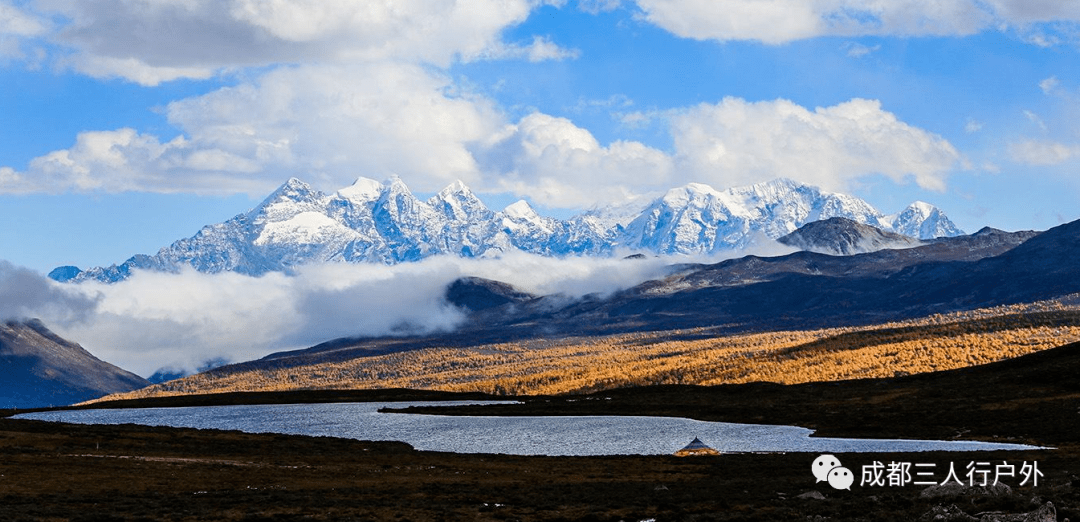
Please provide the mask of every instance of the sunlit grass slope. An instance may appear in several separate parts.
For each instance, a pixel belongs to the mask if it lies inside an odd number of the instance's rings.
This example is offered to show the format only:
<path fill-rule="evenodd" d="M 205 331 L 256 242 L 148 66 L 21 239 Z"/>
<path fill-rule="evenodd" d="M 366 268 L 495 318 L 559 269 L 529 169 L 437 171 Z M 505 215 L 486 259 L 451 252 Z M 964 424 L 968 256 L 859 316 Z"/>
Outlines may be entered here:
<path fill-rule="evenodd" d="M 660 384 L 716 384 L 764 381 L 788 384 L 903 375 L 972 366 L 1018 356 L 1080 340 L 1080 306 L 1045 302 L 938 315 L 881 325 L 810 330 L 718 335 L 708 329 L 678 330 L 593 337 L 574 337 L 460 347 L 433 348 L 296 367 L 239 371 L 224 368 L 108 398 L 110 399 L 218 392 L 323 389 L 405 388 L 514 394 L 554 394 L 584 392 L 610 388 Z"/>

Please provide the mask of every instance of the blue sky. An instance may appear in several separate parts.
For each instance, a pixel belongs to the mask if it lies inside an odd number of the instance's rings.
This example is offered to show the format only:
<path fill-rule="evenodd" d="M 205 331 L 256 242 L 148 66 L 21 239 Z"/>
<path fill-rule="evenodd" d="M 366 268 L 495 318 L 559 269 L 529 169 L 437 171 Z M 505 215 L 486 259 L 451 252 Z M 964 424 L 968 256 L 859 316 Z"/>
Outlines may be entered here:
<path fill-rule="evenodd" d="M 117 263 L 136 253 L 148 253 L 249 208 L 292 175 L 330 192 L 361 176 L 382 179 L 397 173 L 416 193 L 431 193 L 460 178 L 496 209 L 522 196 L 555 216 L 699 181 L 720 189 L 783 176 L 862 197 L 887 214 L 920 199 L 940 206 L 961 228 L 1045 229 L 1080 217 L 1080 5 L 1070 2 L 1018 0 L 791 0 L 605 0 L 545 2 L 524 0 L 257 1 L 253 0 L 0 0 L 0 246 L 0 258 L 44 273 L 58 265 L 88 266 Z"/>

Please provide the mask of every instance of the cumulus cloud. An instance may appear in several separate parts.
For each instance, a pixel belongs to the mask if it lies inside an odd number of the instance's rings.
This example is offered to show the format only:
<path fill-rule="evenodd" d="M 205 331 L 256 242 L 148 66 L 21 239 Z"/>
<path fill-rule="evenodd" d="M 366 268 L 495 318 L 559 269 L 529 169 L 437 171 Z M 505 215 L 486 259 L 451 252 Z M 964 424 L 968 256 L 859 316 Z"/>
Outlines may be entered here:
<path fill-rule="evenodd" d="M 603 147 L 590 132 L 566 119 L 535 112 L 511 124 L 490 99 L 457 89 L 448 76 L 420 66 L 390 61 L 353 65 L 300 66 L 273 70 L 248 83 L 173 102 L 165 110 L 168 120 L 183 133 L 169 141 L 128 128 L 80 133 L 73 146 L 33 159 L 26 170 L 0 169 L 0 192 L 127 191 L 264 194 L 290 176 L 300 176 L 331 189 L 348 185 L 358 174 L 375 178 L 401 175 L 417 191 L 435 191 L 459 178 L 480 192 L 513 192 L 543 204 L 559 207 L 581 207 L 624 199 L 635 191 L 666 188 L 672 160 L 663 152 L 637 142 L 618 141 Z"/>
<path fill-rule="evenodd" d="M 71 0 L 43 0 L 35 4 L 45 13 L 68 20 L 52 39 L 71 50 L 65 61 L 76 70 L 97 77 L 120 77 L 149 86 L 178 78 L 206 78 L 222 70 L 287 63 L 333 63 L 387 60 L 399 60 L 445 67 L 457 59 L 467 61 L 486 57 L 506 46 L 501 40 L 504 29 L 523 22 L 540 2 L 533 0 L 316 0 L 162 0 L 149 3 L 141 0 L 105 0 L 90 2 Z M 535 41 L 528 58 L 549 59 L 556 46 L 545 40 Z"/>
<path fill-rule="evenodd" d="M 838 105 L 811 110 L 786 100 L 752 102 L 735 98 L 652 114 L 648 118 L 666 122 L 675 150 L 663 151 L 636 141 L 620 140 L 604 145 L 589 131 L 568 119 L 537 112 L 510 124 L 490 99 L 457 90 L 449 78 L 421 67 L 392 62 L 350 67 L 310 66 L 273 70 L 254 82 L 171 103 L 166 115 L 184 134 L 167 141 L 129 129 L 80 133 L 75 146 L 34 159 L 25 172 L 0 168 L 0 193 L 77 190 L 264 194 L 294 174 L 330 189 L 346 186 L 359 174 L 371 177 L 399 175 L 420 192 L 435 191 L 460 178 L 479 193 L 510 192 L 549 207 L 580 208 L 617 202 L 697 180 L 721 187 L 752 183 L 784 176 L 840 191 L 860 177 L 881 173 L 900 183 L 912 179 L 923 188 L 942 190 L 947 173 L 963 163 L 959 153 L 942 137 L 903 122 L 872 100 L 854 99 Z"/>
<path fill-rule="evenodd" d="M 127 191 L 263 194 L 289 177 L 298 175 L 336 187 L 345 186 L 359 174 L 378 177 L 400 174 L 419 190 L 436 190 L 454 180 L 476 181 L 478 168 L 466 145 L 493 135 L 505 122 L 489 100 L 458 91 L 448 77 L 420 66 L 393 62 L 381 62 L 344 66 L 303 66 L 272 70 L 252 82 L 173 102 L 165 110 L 169 122 L 183 133 L 169 140 L 127 129 L 81 132 L 74 146 L 32 160 L 24 173 L 9 168 L 0 172 L 0 192 Z"/>
<path fill-rule="evenodd" d="M 725 2 L 722 8 L 706 0 L 635 0 L 642 11 L 642 18 L 678 36 L 704 40 L 752 40 L 772 44 L 778 44 L 821 36 L 961 36 L 1006 26 L 1028 28 L 1033 24 L 1045 22 L 1080 22 L 1080 10 L 1075 3 L 1048 0 L 884 0 L 733 0 Z"/>
<path fill-rule="evenodd" d="M 577 54 L 540 35 L 525 43 L 503 42 L 503 29 L 523 21 L 541 0 L 392 1 L 190 0 L 77 2 L 73 0 L 43 0 L 32 5 L 65 21 L 59 29 L 26 28 L 39 36 L 43 31 L 74 50 L 66 56 L 75 68 L 96 76 L 118 75 L 147 85 L 178 78 L 205 78 L 227 68 L 271 65 L 251 80 L 169 104 L 163 111 L 177 134 L 164 136 L 130 128 L 89 130 L 78 135 L 73 146 L 32 159 L 25 168 L 0 165 L 0 193 L 122 191 L 265 194 L 290 176 L 299 176 L 326 190 L 345 186 L 359 175 L 377 178 L 399 175 L 420 192 L 434 191 L 459 178 L 479 192 L 510 192 L 550 207 L 577 208 L 613 202 L 697 180 L 724 186 L 790 175 L 832 189 L 842 189 L 851 178 L 881 172 L 899 181 L 911 175 L 920 186 L 938 189 L 959 155 L 944 139 L 904 123 L 872 101 L 858 100 L 812 111 L 782 100 L 752 103 L 737 99 L 648 115 L 636 113 L 623 116 L 625 122 L 667 121 L 675 149 L 663 151 L 637 141 L 620 140 L 605 144 L 570 120 L 536 112 L 513 122 L 491 99 L 462 88 L 441 68 L 455 60 L 507 58 L 534 60 L 574 58 Z M 722 10 L 702 2 L 642 1 L 649 16 L 678 11 L 694 24 L 743 12 L 747 32 L 778 25 L 760 12 L 782 12 L 787 23 L 800 23 L 798 13 L 820 11 L 818 2 L 786 3 L 739 0 Z M 597 12 L 618 7 L 619 1 L 579 2 L 580 9 Z M 855 7 L 827 19 L 832 23 L 862 19 Z M 890 7 L 873 7 L 899 17 Z"/>
<path fill-rule="evenodd" d="M 944 138 L 903 122 L 874 100 L 854 99 L 834 106 L 810 110 L 787 100 L 750 102 L 737 98 L 726 98 L 718 104 L 703 104 L 673 113 L 670 118 L 680 171 L 690 172 L 699 179 L 716 186 L 728 186 L 755 182 L 782 176 L 788 176 L 832 190 L 845 190 L 854 179 L 874 174 L 884 174 L 898 183 L 911 178 L 921 187 L 934 190 L 943 190 L 947 173 L 963 162 L 956 149 Z"/>
<path fill-rule="evenodd" d="M 624 200 L 631 195 L 644 190 L 666 188 L 672 168 L 671 160 L 664 152 L 634 141 L 617 141 L 603 147 L 590 132 L 567 119 L 534 112 L 515 124 L 506 126 L 499 134 L 475 149 L 494 189 L 529 196 L 532 200 L 548 206 L 583 208 L 600 202 L 607 203 Z"/>

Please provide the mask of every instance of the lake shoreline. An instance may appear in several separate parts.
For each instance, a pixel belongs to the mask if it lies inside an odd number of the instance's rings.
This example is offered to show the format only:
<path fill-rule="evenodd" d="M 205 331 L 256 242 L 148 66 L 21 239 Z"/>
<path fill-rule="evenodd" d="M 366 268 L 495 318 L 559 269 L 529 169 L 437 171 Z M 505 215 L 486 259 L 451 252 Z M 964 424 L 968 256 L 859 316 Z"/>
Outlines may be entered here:
<path fill-rule="evenodd" d="M 958 488 L 939 497 L 925 497 L 925 487 L 852 486 L 851 490 L 838 490 L 814 479 L 811 469 L 814 453 L 729 454 L 713 457 L 636 456 L 558 457 L 463 454 L 417 451 L 404 443 L 128 425 L 81 425 L 0 418 L 0 519 L 11 520 L 592 520 L 782 520 L 820 516 L 833 520 L 916 519 L 940 505 L 961 504 L 970 512 L 997 511 L 1022 514 L 1051 501 L 1059 515 L 1078 516 L 1080 500 L 1069 474 L 1080 461 L 1080 447 L 1070 446 L 1055 450 L 979 452 L 979 461 L 1037 462 L 1043 476 L 1038 486 L 1018 486 L 1016 477 L 1007 493 L 985 493 L 986 488 Z M 928 452 L 916 454 L 836 454 L 837 458 L 854 469 L 871 463 L 902 460 L 960 469 L 974 459 L 970 453 Z"/>
<path fill-rule="evenodd" d="M 347 438 L 365 441 L 402 441 L 419 450 L 468 454 L 491 453 L 528 456 L 672 455 L 692 439 L 700 439 L 721 453 L 783 453 L 787 452 L 848 453 L 912 453 L 934 451 L 1023 451 L 1049 448 L 997 442 L 809 437 L 813 430 L 792 426 L 701 421 L 671 416 L 611 415 L 564 416 L 484 416 L 486 406 L 515 406 L 479 401 L 414 401 L 405 402 L 357 402 L 199 406 L 174 408 L 83 409 L 19 414 L 16 419 L 100 425 L 136 424 L 140 425 Z M 432 414 L 452 408 L 473 408 L 478 416 Z M 418 409 L 429 413 L 409 413 Z"/>

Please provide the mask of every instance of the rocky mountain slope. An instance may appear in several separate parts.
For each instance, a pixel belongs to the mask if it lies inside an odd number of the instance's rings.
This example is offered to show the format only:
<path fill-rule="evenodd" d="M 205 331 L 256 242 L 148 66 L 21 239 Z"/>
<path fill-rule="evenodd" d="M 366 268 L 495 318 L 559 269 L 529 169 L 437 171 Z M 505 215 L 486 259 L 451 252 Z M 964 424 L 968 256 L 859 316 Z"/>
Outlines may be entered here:
<path fill-rule="evenodd" d="M 909 248 L 922 245 L 923 242 L 910 236 L 884 231 L 872 226 L 861 224 L 846 218 L 836 217 L 806 224 L 795 231 L 777 239 L 780 243 L 807 251 L 837 255 L 849 255 L 872 252 L 890 248 Z"/>
<path fill-rule="evenodd" d="M 120 264 L 83 270 L 63 266 L 50 274 L 55 280 L 116 282 L 128 278 L 134 269 L 176 271 L 186 266 L 208 273 L 229 271 L 253 275 L 274 271 L 289 271 L 308 262 L 369 262 L 393 264 L 446 254 L 467 257 L 490 257 L 515 250 L 550 256 L 579 255 L 608 255 L 623 252 L 645 252 L 653 254 L 705 254 L 741 248 L 756 241 L 776 239 L 807 223 L 835 217 L 922 239 L 962 235 L 940 210 L 918 201 L 899 213 L 888 217 L 856 197 L 825 192 L 811 186 L 784 179 L 722 191 L 696 183 L 673 189 L 647 205 L 633 204 L 592 210 L 565 220 L 541 216 L 525 201 L 519 201 L 500 211 L 491 211 L 466 185 L 457 181 L 423 202 L 397 177 L 382 183 L 364 178 L 332 194 L 324 194 L 295 178 L 284 184 L 256 207 L 225 222 L 204 227 L 197 234 L 161 249 L 156 255 L 137 255 Z"/>
<path fill-rule="evenodd" d="M 709 326 L 731 324 L 743 328 L 768 327 L 792 327 L 874 323 L 946 312 L 1059 298 L 1080 292 L 1080 224 L 1080 220 L 1036 234 L 1028 232 L 1010 233 L 986 229 L 970 236 L 942 240 L 920 247 L 876 252 L 843 257 L 804 252 L 773 258 L 748 257 L 701 267 L 691 267 L 664 280 L 648 282 L 596 303 L 580 303 L 575 311 L 563 311 L 564 317 L 574 317 L 575 329 L 589 325 L 640 324 L 675 326 Z"/>
<path fill-rule="evenodd" d="M 60 338 L 38 320 L 11 322 L 0 324 L 0 366 L 3 376 L 0 380 L 0 408 L 21 408 L 68 405 L 110 394 L 138 389 L 151 384 L 145 379 L 95 358 L 79 345 Z"/>

